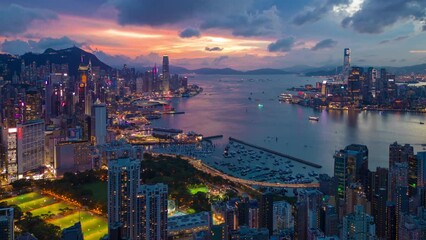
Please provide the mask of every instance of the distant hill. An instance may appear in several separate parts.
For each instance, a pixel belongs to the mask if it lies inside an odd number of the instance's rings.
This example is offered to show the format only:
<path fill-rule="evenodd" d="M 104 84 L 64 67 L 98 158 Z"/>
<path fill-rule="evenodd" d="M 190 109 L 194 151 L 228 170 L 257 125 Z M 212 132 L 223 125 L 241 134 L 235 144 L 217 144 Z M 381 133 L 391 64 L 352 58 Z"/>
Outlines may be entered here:
<path fill-rule="evenodd" d="M 33 53 L 27 53 L 21 56 L 25 63 L 27 65 L 35 61 L 37 65 L 41 65 L 46 64 L 47 60 L 51 63 L 59 64 L 63 64 L 67 63 L 69 67 L 69 74 L 73 76 L 78 76 L 78 67 L 82 58 L 84 64 L 88 64 L 90 58 L 92 66 L 98 66 L 102 69 L 109 72 L 112 68 L 98 59 L 96 56 L 77 47 L 72 47 L 66 49 L 56 50 L 49 48 L 45 52 L 41 54 Z"/>

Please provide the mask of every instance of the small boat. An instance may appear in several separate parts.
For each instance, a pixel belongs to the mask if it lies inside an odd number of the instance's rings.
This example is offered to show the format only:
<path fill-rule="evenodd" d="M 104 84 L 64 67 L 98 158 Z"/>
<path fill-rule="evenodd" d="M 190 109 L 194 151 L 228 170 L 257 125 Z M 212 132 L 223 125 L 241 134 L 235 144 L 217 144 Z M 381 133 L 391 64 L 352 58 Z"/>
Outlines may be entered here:
<path fill-rule="evenodd" d="M 319 121 L 319 117 L 310 116 L 309 119 L 310 120 L 315 121 Z"/>
<path fill-rule="evenodd" d="M 421 122 L 419 123 L 423 125 L 424 123 L 425 122 Z"/>

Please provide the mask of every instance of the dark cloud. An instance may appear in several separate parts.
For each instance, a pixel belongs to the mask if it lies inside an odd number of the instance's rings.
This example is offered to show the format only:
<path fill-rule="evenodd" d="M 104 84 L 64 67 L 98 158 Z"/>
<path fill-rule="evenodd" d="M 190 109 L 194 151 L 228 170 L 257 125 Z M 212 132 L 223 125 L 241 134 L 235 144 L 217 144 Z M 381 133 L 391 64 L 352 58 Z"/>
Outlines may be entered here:
<path fill-rule="evenodd" d="M 386 44 L 390 42 L 389 40 L 382 40 L 384 41 L 380 41 L 379 44 Z"/>
<path fill-rule="evenodd" d="M 393 39 L 393 41 L 399 41 L 404 40 L 410 37 L 405 35 L 403 36 L 399 36 Z"/>
<path fill-rule="evenodd" d="M 183 38 L 200 37 L 200 33 L 201 34 L 199 30 L 191 27 L 188 27 L 186 28 L 180 32 L 179 36 L 182 38 Z"/>
<path fill-rule="evenodd" d="M 28 52 L 32 52 L 39 53 L 44 52 L 47 48 L 60 49 L 68 48 L 74 46 L 82 47 L 86 45 L 86 43 L 77 42 L 65 36 L 61 38 L 43 38 L 38 41 L 30 40 L 26 41 L 20 40 L 9 40 L 11 41 L 5 40 L 1 45 L 2 51 L 7 52 L 13 54 L 21 55 Z"/>
<path fill-rule="evenodd" d="M 220 47 L 215 46 L 217 47 L 205 47 L 205 51 L 210 51 L 208 52 L 217 51 L 221 51 L 224 49 Z"/>
<path fill-rule="evenodd" d="M 336 41 L 332 39 L 327 39 L 323 40 L 319 42 L 312 48 L 311 49 L 312 51 L 316 51 L 318 50 L 332 48 L 336 46 L 337 45 L 337 41 Z"/>
<path fill-rule="evenodd" d="M 286 38 L 280 39 L 268 45 L 268 51 L 271 52 L 287 52 L 291 51 L 291 50 L 295 44 L 295 40 L 293 37 L 290 37 Z"/>
<path fill-rule="evenodd" d="M 342 4 L 348 4 L 349 0 L 327 0 L 319 6 L 307 9 L 303 11 L 298 14 L 292 19 L 292 23 L 296 25 L 303 25 L 307 23 L 312 23 L 318 21 L 328 13 L 331 12 L 334 6 Z"/>
<path fill-rule="evenodd" d="M 221 56 L 217 58 L 216 58 L 212 61 L 213 65 L 218 65 L 223 61 L 230 58 L 228 57 L 230 56 Z"/>
<path fill-rule="evenodd" d="M 0 7 L 0 34 L 5 35 L 14 35 L 20 33 L 25 32 L 33 21 L 37 20 L 42 21 L 46 21 L 50 20 L 57 19 L 57 15 L 51 11 L 34 8 L 26 8 L 15 4 L 11 4 L 6 7 Z"/>
<path fill-rule="evenodd" d="M 118 14 L 118 22 L 123 25 L 131 24 L 134 25 L 147 25 L 151 26 L 172 25 L 178 25 L 198 23 L 201 29 L 208 29 L 217 28 L 230 30 L 234 36 L 258 36 L 275 31 L 279 22 L 278 11 L 274 4 L 274 1 L 266 1 L 261 7 L 252 0 L 241 0 L 237 1 L 221 0 L 205 0 L 201 1 L 189 0 L 170 1 L 162 0 L 122 0 L 120 1 L 116 0 L 115 4 Z"/>
<path fill-rule="evenodd" d="M 424 21 L 426 17 L 426 0 L 365 0 L 362 5 L 360 10 L 353 15 L 344 19 L 341 26 L 348 27 L 352 27 L 356 32 L 375 34 L 384 32 L 385 28 L 393 25 L 399 21 L 403 20 Z"/>

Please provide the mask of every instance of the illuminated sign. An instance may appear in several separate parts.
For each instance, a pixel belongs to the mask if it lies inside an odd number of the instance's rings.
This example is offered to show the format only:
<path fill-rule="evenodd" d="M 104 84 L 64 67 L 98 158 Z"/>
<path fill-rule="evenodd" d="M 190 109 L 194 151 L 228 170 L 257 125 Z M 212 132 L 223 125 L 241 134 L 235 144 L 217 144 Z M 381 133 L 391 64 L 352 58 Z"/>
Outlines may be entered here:
<path fill-rule="evenodd" d="M 17 132 L 17 128 L 9 128 L 8 131 L 8 133 L 16 133 Z"/>

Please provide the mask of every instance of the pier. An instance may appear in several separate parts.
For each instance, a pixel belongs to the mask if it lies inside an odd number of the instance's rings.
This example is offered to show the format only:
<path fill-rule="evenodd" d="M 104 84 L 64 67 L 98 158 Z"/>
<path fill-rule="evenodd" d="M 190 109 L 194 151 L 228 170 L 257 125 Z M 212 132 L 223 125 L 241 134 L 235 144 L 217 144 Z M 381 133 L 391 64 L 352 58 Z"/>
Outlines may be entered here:
<path fill-rule="evenodd" d="M 231 137 L 229 137 L 229 140 L 235 142 L 260 150 L 286 158 L 312 167 L 318 168 L 322 168 L 322 166 L 305 160 L 298 158 L 285 154 L 272 150 L 259 146 L 245 142 L 241 140 L 236 139 Z"/>
<path fill-rule="evenodd" d="M 221 138 L 223 138 L 223 135 L 215 135 L 213 136 L 203 137 L 203 140 L 211 140 Z"/>

